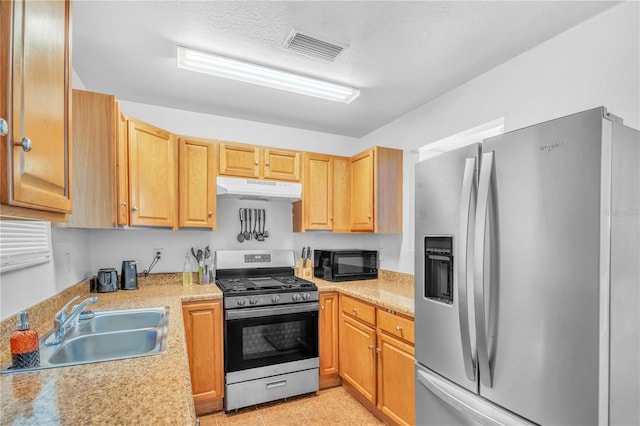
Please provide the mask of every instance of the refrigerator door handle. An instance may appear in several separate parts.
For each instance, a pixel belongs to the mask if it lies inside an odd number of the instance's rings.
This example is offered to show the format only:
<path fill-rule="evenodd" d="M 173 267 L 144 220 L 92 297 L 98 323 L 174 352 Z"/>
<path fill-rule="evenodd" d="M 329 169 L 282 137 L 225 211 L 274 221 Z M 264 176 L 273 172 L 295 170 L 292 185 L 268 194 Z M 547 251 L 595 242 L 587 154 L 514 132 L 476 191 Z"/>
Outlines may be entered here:
<path fill-rule="evenodd" d="M 425 370 L 417 369 L 416 374 L 417 381 L 427 388 L 431 392 L 441 400 L 456 410 L 470 418 L 479 424 L 487 426 L 522 425 L 532 426 L 533 424 L 522 418 L 514 415 L 498 407 L 483 400 L 476 395 L 465 390 L 459 389 L 454 385 Z"/>
<path fill-rule="evenodd" d="M 471 215 L 472 205 L 472 194 L 476 187 L 476 157 L 466 159 L 462 185 L 459 222 L 458 261 L 457 260 L 458 298 L 458 307 L 463 361 L 466 375 L 469 380 L 475 381 L 475 363 L 472 352 L 469 326 L 468 297 L 467 290 L 468 280 L 473 281 L 473 277 L 468 275 L 468 259 L 469 223 Z"/>
<path fill-rule="evenodd" d="M 482 155 L 478 192 L 478 203 L 476 217 L 475 228 L 474 253 L 475 257 L 474 266 L 474 302 L 477 346 L 478 350 L 478 360 L 480 372 L 480 379 L 483 384 L 491 389 L 492 385 L 492 377 L 489 360 L 488 346 L 487 325 L 485 313 L 485 288 L 484 271 L 486 224 L 488 219 L 489 195 L 494 156 L 494 152 L 487 152 Z"/>

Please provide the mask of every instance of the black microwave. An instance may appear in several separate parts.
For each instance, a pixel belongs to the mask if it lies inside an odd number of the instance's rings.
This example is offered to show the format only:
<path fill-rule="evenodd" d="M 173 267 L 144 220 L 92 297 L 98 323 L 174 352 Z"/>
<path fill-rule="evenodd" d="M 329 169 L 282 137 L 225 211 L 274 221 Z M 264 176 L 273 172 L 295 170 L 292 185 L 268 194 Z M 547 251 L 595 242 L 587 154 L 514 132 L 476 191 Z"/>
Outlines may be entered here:
<path fill-rule="evenodd" d="M 378 279 L 378 252 L 369 250 L 358 250 L 352 249 L 332 250 L 314 249 L 314 277 L 334 282 L 343 281 L 361 280 L 374 279 Z"/>

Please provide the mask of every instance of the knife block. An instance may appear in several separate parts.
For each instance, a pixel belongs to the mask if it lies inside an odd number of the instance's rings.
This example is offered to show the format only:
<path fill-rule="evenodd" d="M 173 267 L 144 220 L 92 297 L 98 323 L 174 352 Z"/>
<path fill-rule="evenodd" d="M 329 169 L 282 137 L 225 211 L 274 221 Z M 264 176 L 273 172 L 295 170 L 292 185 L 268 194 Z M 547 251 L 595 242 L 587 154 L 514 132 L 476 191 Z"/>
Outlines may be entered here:
<path fill-rule="evenodd" d="M 295 277 L 296 276 L 303 279 L 309 280 L 313 279 L 313 270 L 312 261 L 310 260 L 307 261 L 307 266 L 305 267 L 303 266 L 304 262 L 303 259 L 299 259 L 298 264 L 298 268 L 297 266 L 294 270 Z"/>

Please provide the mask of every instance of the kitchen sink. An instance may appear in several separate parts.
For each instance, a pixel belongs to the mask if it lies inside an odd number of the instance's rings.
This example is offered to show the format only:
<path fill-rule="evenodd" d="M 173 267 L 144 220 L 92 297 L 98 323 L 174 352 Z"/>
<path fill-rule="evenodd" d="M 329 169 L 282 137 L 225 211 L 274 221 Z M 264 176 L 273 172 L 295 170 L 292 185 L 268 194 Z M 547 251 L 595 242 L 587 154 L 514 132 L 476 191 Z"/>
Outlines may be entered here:
<path fill-rule="evenodd" d="M 161 339 L 159 330 L 154 328 L 88 334 L 82 335 L 65 340 L 60 346 L 48 359 L 49 363 L 55 365 L 67 365 L 111 360 L 141 356 L 148 354 L 160 352 L 166 344 L 166 339 Z"/>
<path fill-rule="evenodd" d="M 152 327 L 158 327 L 166 318 L 168 314 L 168 307 L 161 308 L 152 308 L 124 310 L 104 311 L 95 312 L 93 318 L 81 322 L 79 329 L 79 333 L 87 333 L 106 332 L 128 330 Z"/>
<path fill-rule="evenodd" d="M 155 307 L 151 308 L 99 311 L 93 312 L 91 318 L 79 321 L 78 325 L 58 344 L 50 344 L 53 330 L 45 335 L 40 339 L 40 367 L 25 369 L 12 369 L 10 363 L 2 368 L 2 373 L 18 372 L 123 359 L 160 354 L 166 352 L 167 344 L 169 307 Z"/>

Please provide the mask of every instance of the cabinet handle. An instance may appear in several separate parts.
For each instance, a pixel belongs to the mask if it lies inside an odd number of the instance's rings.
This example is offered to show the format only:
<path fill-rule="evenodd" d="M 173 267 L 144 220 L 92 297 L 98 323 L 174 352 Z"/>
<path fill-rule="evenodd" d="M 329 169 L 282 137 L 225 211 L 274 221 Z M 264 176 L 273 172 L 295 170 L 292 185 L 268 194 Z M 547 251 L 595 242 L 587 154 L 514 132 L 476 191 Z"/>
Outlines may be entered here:
<path fill-rule="evenodd" d="M 127 203 L 126 202 L 122 202 L 121 205 L 121 207 L 127 207 Z"/>
<path fill-rule="evenodd" d="M 208 211 L 208 217 L 212 217 L 213 213 L 212 211 Z"/>
<path fill-rule="evenodd" d="M 373 345 L 368 345 L 368 349 L 370 349 L 370 350 L 374 348 Z"/>
<path fill-rule="evenodd" d="M 368 219 L 371 219 L 371 215 L 369 213 L 367 216 Z"/>
<path fill-rule="evenodd" d="M 24 152 L 28 152 L 31 151 L 32 147 L 32 143 L 30 139 L 26 137 L 22 138 L 21 142 L 15 142 L 14 145 L 17 146 L 21 146 Z"/>
<path fill-rule="evenodd" d="M 6 120 L 2 118 L 0 118 L 0 136 L 6 136 L 8 133 L 8 124 Z"/>
<path fill-rule="evenodd" d="M 377 347 L 376 348 L 376 353 L 380 353 L 381 352 L 381 348 Z"/>
<path fill-rule="evenodd" d="M 137 210 L 137 207 L 133 206 L 135 207 L 132 207 L 131 211 L 133 212 L 137 212 L 138 208 Z"/>
<path fill-rule="evenodd" d="M 352 308 L 352 312 L 355 313 L 357 313 L 357 309 L 356 308 Z"/>
<path fill-rule="evenodd" d="M 268 167 L 270 164 L 269 162 L 266 162 L 265 165 L 266 166 Z"/>
<path fill-rule="evenodd" d="M 325 306 L 321 306 L 321 310 L 325 310 Z"/>
<path fill-rule="evenodd" d="M 259 165 L 259 161 L 255 161 L 255 165 Z"/>
<path fill-rule="evenodd" d="M 396 325 L 396 331 L 402 331 L 402 327 L 398 325 L 397 327 Z"/>

